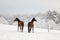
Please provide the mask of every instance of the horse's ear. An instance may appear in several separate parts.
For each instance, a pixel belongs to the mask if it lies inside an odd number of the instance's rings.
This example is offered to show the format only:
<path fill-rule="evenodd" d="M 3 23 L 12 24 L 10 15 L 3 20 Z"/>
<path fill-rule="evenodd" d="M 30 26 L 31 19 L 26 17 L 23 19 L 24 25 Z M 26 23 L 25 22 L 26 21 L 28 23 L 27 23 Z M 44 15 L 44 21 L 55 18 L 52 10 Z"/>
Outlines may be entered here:
<path fill-rule="evenodd" d="M 33 19 L 35 19 L 34 17 Z"/>
<path fill-rule="evenodd" d="M 34 18 L 33 19 L 34 21 L 38 21 Z"/>
<path fill-rule="evenodd" d="M 17 17 L 16 19 L 18 19 Z"/>
<path fill-rule="evenodd" d="M 35 20 L 35 18 L 32 19 Z"/>
<path fill-rule="evenodd" d="M 19 19 L 17 18 L 16 18 L 17 20 Z"/>
<path fill-rule="evenodd" d="M 19 18 L 14 18 L 16 20 Z"/>

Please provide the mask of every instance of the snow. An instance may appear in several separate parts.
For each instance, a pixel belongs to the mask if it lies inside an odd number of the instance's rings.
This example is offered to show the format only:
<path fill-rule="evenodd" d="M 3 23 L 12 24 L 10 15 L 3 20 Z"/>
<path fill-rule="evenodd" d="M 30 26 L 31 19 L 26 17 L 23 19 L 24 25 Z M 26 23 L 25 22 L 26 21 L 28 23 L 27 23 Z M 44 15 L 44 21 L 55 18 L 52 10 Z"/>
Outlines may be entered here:
<path fill-rule="evenodd" d="M 35 30 L 35 32 L 34 33 L 30 32 L 32 33 L 28 33 L 27 28 L 28 27 L 24 27 L 24 32 L 18 32 L 17 29 L 17 25 L 10 25 L 0 24 L 0 40 L 60 40 L 60 31 L 56 30 L 50 30 L 50 31 L 49 33 L 47 29 L 34 28 Z"/>
<path fill-rule="evenodd" d="M 37 17 L 36 16 L 37 22 L 35 22 L 35 27 L 38 28 L 48 29 L 49 26 L 51 28 L 49 29 L 60 30 L 60 23 L 58 24 L 57 24 L 52 20 L 41 19 Z M 46 23 L 46 21 L 47 21 L 47 22 Z"/>
<path fill-rule="evenodd" d="M 48 28 L 46 23 L 45 20 L 46 19 L 40 19 L 37 17 L 36 16 L 37 22 L 35 22 L 35 27 L 44 28 L 48 29 L 46 28 Z"/>
<path fill-rule="evenodd" d="M 4 24 L 8 24 L 7 20 L 3 17 L 0 17 L 0 23 Z"/>

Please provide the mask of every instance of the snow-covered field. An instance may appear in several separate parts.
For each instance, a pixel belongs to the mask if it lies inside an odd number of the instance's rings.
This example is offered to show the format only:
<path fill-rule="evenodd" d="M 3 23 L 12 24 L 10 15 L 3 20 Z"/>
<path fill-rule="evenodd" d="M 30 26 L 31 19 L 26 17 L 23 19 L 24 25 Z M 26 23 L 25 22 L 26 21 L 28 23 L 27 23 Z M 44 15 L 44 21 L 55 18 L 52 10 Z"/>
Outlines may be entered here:
<path fill-rule="evenodd" d="M 18 32 L 17 30 L 17 26 L 15 25 L 10 25 L 0 24 L 0 40 L 60 40 L 60 31 L 56 30 L 50 30 L 50 31 L 49 33 L 47 29 L 45 29 L 35 28 L 35 32 L 33 34 L 32 32 L 30 33 L 27 32 L 27 27 L 24 27 L 24 32 Z"/>

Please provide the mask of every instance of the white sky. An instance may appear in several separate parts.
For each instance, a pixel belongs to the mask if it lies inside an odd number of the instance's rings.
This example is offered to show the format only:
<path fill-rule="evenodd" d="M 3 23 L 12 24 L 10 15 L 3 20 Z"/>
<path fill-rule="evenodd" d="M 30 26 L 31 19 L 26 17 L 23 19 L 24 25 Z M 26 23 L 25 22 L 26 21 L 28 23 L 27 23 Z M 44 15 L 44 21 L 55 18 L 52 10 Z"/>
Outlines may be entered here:
<path fill-rule="evenodd" d="M 60 12 L 60 0 L 0 0 L 0 13 L 33 13 L 37 12 L 35 13 L 40 12 L 44 12 L 50 10 L 48 9 L 52 10 L 55 10 L 59 12 Z"/>

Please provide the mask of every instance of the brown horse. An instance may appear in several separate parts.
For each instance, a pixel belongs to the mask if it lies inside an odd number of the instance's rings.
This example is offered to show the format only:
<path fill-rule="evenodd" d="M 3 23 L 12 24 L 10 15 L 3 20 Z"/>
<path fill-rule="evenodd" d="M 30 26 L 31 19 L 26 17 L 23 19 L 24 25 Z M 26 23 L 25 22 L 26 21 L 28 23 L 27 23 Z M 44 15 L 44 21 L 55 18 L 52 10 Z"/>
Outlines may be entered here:
<path fill-rule="evenodd" d="M 21 32 L 23 32 L 24 22 L 19 20 L 17 17 L 14 21 L 18 21 L 18 32 L 20 28 Z"/>
<path fill-rule="evenodd" d="M 35 20 L 36 22 L 36 19 L 34 17 L 31 21 L 31 22 L 28 23 L 28 31 L 30 34 L 32 28 L 32 32 L 34 32 L 34 24 L 33 24 Z"/>

